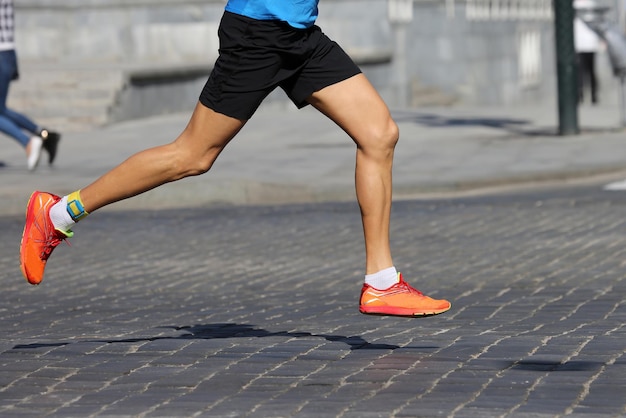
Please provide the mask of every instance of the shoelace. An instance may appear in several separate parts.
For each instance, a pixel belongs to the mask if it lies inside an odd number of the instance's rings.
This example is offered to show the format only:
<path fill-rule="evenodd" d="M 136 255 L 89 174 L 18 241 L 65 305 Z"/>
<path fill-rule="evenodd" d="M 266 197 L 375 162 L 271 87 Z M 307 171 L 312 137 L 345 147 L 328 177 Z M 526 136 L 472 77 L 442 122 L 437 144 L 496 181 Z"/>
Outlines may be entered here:
<path fill-rule="evenodd" d="M 402 281 L 399 283 L 395 285 L 397 286 L 412 293 L 416 293 L 417 295 L 422 296 L 423 294 L 422 292 L 417 289 L 416 289 L 411 286 L 406 282 L 404 281 Z"/>
<path fill-rule="evenodd" d="M 40 256 L 41 260 L 46 261 L 50 256 L 54 248 L 59 245 L 64 240 L 70 247 L 71 245 L 67 238 L 60 233 L 56 231 L 48 237 L 47 236 L 43 246 L 42 252 Z"/>

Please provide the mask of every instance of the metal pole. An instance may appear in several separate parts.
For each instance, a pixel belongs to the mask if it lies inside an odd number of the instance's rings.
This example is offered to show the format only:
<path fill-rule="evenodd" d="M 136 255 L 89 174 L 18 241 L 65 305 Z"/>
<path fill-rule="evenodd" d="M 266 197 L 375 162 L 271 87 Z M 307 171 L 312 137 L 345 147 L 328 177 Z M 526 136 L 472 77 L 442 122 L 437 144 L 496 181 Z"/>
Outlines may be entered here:
<path fill-rule="evenodd" d="M 553 2 L 555 21 L 555 30 L 557 73 L 559 128 L 559 135 L 574 135 L 579 133 L 578 118 L 578 102 L 577 59 L 574 44 L 574 32 L 573 28 L 574 14 L 574 9 L 572 4 L 572 0 L 554 0 Z"/>

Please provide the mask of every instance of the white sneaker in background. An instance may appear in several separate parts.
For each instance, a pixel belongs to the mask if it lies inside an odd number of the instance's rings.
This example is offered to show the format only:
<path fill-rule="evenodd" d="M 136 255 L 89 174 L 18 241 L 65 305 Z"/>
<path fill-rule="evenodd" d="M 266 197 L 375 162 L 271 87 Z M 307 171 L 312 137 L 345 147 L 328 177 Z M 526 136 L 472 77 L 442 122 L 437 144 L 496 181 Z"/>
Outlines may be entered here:
<path fill-rule="evenodd" d="M 40 159 L 43 142 L 42 138 L 38 136 L 31 137 L 29 144 L 29 152 L 27 158 L 27 162 L 28 170 L 32 171 L 36 169 Z"/>
<path fill-rule="evenodd" d="M 605 185 L 602 190 L 613 191 L 619 191 L 626 190 L 626 178 L 625 180 L 613 182 Z"/>

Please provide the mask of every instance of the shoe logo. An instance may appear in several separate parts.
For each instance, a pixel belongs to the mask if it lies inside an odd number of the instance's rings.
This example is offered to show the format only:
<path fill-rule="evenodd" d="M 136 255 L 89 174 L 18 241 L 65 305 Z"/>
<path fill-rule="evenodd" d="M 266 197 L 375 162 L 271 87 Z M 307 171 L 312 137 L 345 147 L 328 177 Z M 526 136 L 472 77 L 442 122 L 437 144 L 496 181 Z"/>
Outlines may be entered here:
<path fill-rule="evenodd" d="M 380 301 L 380 299 L 376 297 L 372 298 L 368 300 L 363 302 L 364 305 L 369 304 L 373 302 Z"/>
<path fill-rule="evenodd" d="M 371 295 L 372 296 L 376 298 L 381 297 L 389 296 L 403 293 L 407 293 L 406 290 L 402 289 L 380 291 L 373 289 L 370 288 L 365 294 Z"/>

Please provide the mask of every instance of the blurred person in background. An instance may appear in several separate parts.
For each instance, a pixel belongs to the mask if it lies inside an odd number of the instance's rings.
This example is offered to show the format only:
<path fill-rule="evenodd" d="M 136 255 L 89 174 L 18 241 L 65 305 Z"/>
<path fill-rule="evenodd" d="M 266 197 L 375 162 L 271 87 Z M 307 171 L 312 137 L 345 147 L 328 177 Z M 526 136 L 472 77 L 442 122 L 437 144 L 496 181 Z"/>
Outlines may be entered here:
<path fill-rule="evenodd" d="M 18 79 L 19 75 L 15 46 L 14 25 L 15 25 L 13 0 L 0 0 L 0 131 L 13 138 L 25 149 L 27 157 L 27 168 L 32 171 L 36 169 L 41 155 L 42 147 L 49 153 L 49 164 L 53 163 L 56 156 L 60 135 L 39 126 L 25 115 L 8 108 L 6 104 L 10 85 L 12 81 Z"/>
<path fill-rule="evenodd" d="M 595 68 L 595 63 L 596 53 L 600 51 L 601 45 L 601 40 L 598 34 L 589 27 L 580 17 L 577 12 L 574 21 L 574 38 L 575 50 L 577 54 L 578 66 L 578 83 L 579 101 L 581 104 L 584 100 L 584 90 L 589 87 L 591 103 L 598 104 L 598 85 Z M 574 0 L 573 4 L 575 11 L 593 9 L 596 5 L 595 1 L 591 0 Z"/>

